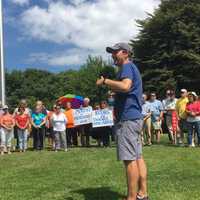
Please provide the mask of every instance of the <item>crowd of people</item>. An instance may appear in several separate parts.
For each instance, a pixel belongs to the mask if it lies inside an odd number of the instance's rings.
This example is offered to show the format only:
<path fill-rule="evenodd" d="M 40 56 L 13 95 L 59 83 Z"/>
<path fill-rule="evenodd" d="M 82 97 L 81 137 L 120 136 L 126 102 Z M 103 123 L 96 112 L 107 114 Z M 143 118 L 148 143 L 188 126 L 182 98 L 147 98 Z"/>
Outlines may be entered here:
<path fill-rule="evenodd" d="M 166 98 L 161 101 L 157 99 L 156 95 L 157 94 L 153 92 L 148 95 L 143 93 L 143 107 L 142 105 L 144 119 L 144 123 L 142 136 L 143 144 L 151 145 L 154 140 L 153 136 L 156 136 L 156 142 L 159 143 L 160 141 L 160 136 L 163 131 L 163 127 L 165 126 L 167 130 L 170 142 L 175 145 L 185 146 L 186 141 L 185 137 L 187 132 L 187 145 L 194 148 L 196 143 L 200 147 L 200 100 L 195 92 L 189 92 L 185 89 L 180 89 L 180 98 L 178 99 L 176 98 L 174 90 L 166 90 Z"/>
<path fill-rule="evenodd" d="M 114 132 L 114 127 L 106 127 L 92 128 L 92 124 L 87 124 L 78 126 L 74 126 L 73 109 L 70 102 L 66 102 L 65 108 L 59 104 L 55 104 L 50 111 L 46 109 L 42 101 L 37 101 L 33 110 L 29 108 L 25 99 L 23 99 L 13 113 L 11 114 L 7 105 L 1 106 L 0 113 L 0 123 L 1 127 L 0 132 L 0 136 L 1 156 L 6 152 L 9 154 L 14 150 L 21 152 L 25 152 L 28 148 L 32 146 L 33 150 L 43 150 L 47 144 L 56 152 L 61 149 L 67 151 L 69 147 L 78 146 L 89 147 L 91 144 L 91 137 L 97 141 L 98 146 L 102 146 L 106 147 L 110 146 L 110 142 L 115 140 Z M 152 145 L 152 143 L 160 143 L 160 137 L 163 131 L 168 132 L 169 140 L 174 145 L 186 146 L 186 132 L 187 134 L 187 145 L 190 147 L 195 147 L 195 145 L 200 145 L 200 100 L 195 92 L 189 92 L 185 89 L 181 89 L 179 99 L 176 98 L 174 90 L 166 90 L 166 98 L 162 100 L 157 99 L 155 91 L 149 94 L 143 93 L 143 99 L 142 112 L 144 121 L 143 130 L 141 134 L 143 145 Z M 113 110 L 114 100 L 114 93 L 109 92 L 107 101 L 103 101 L 99 104 L 95 104 L 93 109 L 103 109 L 108 108 Z M 90 107 L 90 98 L 85 98 L 82 107 Z M 45 143 L 45 138 L 48 138 L 48 142 Z M 31 143 L 28 138 L 33 138 Z"/>
<path fill-rule="evenodd" d="M 66 152 L 70 146 L 71 147 L 78 146 L 89 147 L 91 144 L 90 138 L 93 137 L 97 142 L 98 146 L 108 147 L 110 144 L 110 136 L 112 140 L 114 140 L 113 133 L 113 127 L 104 127 L 92 128 L 92 124 L 87 124 L 76 126 L 74 124 L 73 108 L 70 102 L 67 102 L 64 107 L 58 103 L 52 106 L 52 110 L 47 110 L 45 106 L 42 101 L 37 101 L 33 110 L 29 108 L 25 99 L 22 99 L 17 108 L 11 114 L 7 105 L 1 106 L 0 113 L 0 123 L 1 127 L 0 132 L 0 139 L 1 155 L 4 155 L 5 151 L 9 154 L 13 151 L 25 152 L 30 146 L 34 150 L 43 150 L 47 145 L 56 152 L 62 149 Z M 99 105 L 95 105 L 94 109 L 104 109 L 111 108 L 106 101 L 102 101 Z M 90 98 L 84 98 L 82 107 L 90 107 Z M 48 138 L 48 142 L 45 142 L 45 138 Z M 30 137 L 32 140 L 28 141 Z"/>

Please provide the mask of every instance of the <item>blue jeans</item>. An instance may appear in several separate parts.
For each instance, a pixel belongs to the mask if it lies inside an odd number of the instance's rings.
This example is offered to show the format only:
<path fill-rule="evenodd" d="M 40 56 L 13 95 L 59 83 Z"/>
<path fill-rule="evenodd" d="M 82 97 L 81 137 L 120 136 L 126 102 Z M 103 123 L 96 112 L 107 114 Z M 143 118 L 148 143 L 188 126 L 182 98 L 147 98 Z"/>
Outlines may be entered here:
<path fill-rule="evenodd" d="M 19 145 L 20 150 L 26 150 L 27 148 L 28 133 L 28 130 L 26 129 L 21 130 L 23 129 L 21 129 L 16 130 L 18 131 Z"/>
<path fill-rule="evenodd" d="M 189 122 L 187 123 L 188 129 L 188 144 L 190 145 L 192 144 L 192 140 L 193 132 L 195 131 L 197 133 L 198 141 L 198 145 L 200 145 L 200 121 L 195 121 L 197 122 Z"/>

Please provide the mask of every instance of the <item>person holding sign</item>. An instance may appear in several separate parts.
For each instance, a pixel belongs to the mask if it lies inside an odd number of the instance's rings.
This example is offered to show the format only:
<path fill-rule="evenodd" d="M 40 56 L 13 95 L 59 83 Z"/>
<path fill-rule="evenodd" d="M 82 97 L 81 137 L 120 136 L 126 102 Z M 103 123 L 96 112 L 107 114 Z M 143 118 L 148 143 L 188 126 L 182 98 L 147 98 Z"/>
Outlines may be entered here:
<path fill-rule="evenodd" d="M 106 78 L 102 76 L 98 79 L 96 83 L 98 86 L 105 85 L 111 88 L 115 93 L 115 106 L 114 106 L 116 121 L 116 137 L 117 145 L 118 159 L 124 161 L 126 171 L 127 179 L 128 194 L 125 200 L 148 200 L 147 189 L 147 171 L 145 163 L 142 156 L 142 150 L 141 133 L 143 124 L 142 115 L 142 83 L 141 76 L 137 68 L 130 59 L 132 49 L 128 44 L 124 43 L 118 43 L 113 46 L 105 48 L 107 52 L 112 54 L 112 57 L 114 61 L 114 64 L 118 66 L 119 70 L 117 76 L 117 80 L 113 80 Z"/>
<path fill-rule="evenodd" d="M 89 147 L 90 145 L 90 137 L 91 127 L 92 129 L 91 123 L 86 123 L 88 124 L 85 124 L 81 126 L 80 125 L 81 140 L 81 144 L 82 146 L 86 146 Z M 87 108 L 91 110 L 92 112 L 92 107 L 88 104 L 90 104 L 90 99 L 86 97 L 87 98 L 84 98 L 83 104 L 83 108 Z"/>
<path fill-rule="evenodd" d="M 109 137 L 111 133 L 111 127 L 109 126 L 104 126 L 106 127 L 101 127 L 100 130 L 101 130 L 100 135 L 101 133 L 101 139 L 104 147 L 108 147 L 110 144 L 110 137 Z M 107 109 L 108 111 L 108 105 L 106 101 L 101 101 L 100 106 L 101 110 Z"/>

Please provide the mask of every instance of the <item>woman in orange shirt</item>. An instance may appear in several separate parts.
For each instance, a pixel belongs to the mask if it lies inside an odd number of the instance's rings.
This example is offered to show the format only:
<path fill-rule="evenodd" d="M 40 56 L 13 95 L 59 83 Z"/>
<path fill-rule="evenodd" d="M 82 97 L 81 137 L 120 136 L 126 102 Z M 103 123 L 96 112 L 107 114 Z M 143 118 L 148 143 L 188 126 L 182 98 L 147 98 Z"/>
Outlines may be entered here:
<path fill-rule="evenodd" d="M 4 104 L 3 109 L 4 112 L 1 118 L 0 123 L 2 127 L 1 132 L 1 155 L 3 155 L 5 151 L 6 147 L 7 149 L 8 154 L 11 154 L 11 144 L 13 137 L 13 132 L 15 124 L 15 121 L 13 117 L 8 111 L 8 106 Z"/>
<path fill-rule="evenodd" d="M 66 135 L 67 143 L 70 147 L 72 144 L 76 146 L 78 145 L 78 141 L 77 130 L 75 126 L 74 127 L 74 122 L 73 109 L 71 107 L 71 103 L 69 102 L 67 102 L 66 106 L 66 110 L 64 114 L 65 114 L 67 119 L 67 123 L 66 127 L 67 127 L 66 131 Z"/>

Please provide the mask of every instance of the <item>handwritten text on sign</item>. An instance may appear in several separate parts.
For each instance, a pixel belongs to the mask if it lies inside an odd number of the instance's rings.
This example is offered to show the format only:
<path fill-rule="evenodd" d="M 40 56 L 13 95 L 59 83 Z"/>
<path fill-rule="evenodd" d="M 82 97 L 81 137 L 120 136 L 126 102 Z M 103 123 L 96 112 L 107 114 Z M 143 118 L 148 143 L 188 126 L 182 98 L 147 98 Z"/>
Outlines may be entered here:
<path fill-rule="evenodd" d="M 92 127 L 98 127 L 113 126 L 113 114 L 111 110 L 107 109 L 103 109 L 101 110 L 96 110 L 92 112 Z"/>
<path fill-rule="evenodd" d="M 74 113 L 74 123 L 76 126 L 79 125 L 88 124 L 92 122 L 92 107 L 84 107 L 86 108 L 76 109 L 75 108 L 73 115 Z"/>

